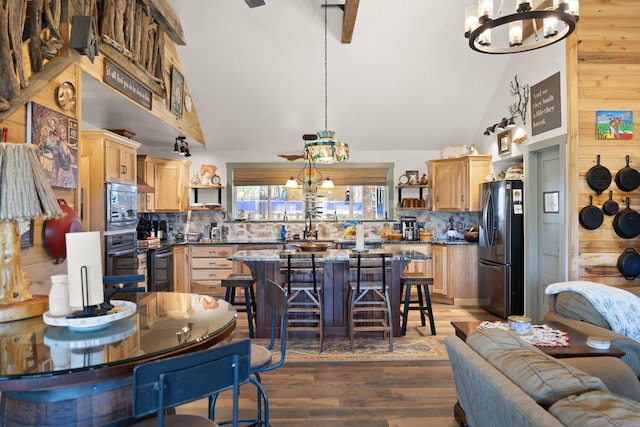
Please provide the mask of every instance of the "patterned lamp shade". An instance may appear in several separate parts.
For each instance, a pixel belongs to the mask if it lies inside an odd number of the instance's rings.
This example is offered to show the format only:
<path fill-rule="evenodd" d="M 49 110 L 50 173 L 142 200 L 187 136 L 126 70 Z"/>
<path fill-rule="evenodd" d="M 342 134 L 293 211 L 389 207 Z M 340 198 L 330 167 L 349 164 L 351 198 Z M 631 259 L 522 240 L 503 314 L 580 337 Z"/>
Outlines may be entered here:
<path fill-rule="evenodd" d="M 335 132 L 333 131 L 321 131 L 317 133 L 319 138 L 314 141 L 310 141 L 305 144 L 305 159 L 317 163 L 329 164 L 334 163 L 340 163 L 349 159 L 349 146 L 334 138 Z"/>

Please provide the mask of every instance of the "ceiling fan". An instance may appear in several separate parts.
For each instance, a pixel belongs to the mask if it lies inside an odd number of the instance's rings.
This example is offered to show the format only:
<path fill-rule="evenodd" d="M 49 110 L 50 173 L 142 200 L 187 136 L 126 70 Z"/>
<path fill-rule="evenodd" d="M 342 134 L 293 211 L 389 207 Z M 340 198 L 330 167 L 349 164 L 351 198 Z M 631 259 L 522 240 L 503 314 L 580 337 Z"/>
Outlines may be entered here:
<path fill-rule="evenodd" d="M 245 0 L 245 1 L 250 8 L 252 8 L 265 5 L 265 1 L 263 0 Z"/>

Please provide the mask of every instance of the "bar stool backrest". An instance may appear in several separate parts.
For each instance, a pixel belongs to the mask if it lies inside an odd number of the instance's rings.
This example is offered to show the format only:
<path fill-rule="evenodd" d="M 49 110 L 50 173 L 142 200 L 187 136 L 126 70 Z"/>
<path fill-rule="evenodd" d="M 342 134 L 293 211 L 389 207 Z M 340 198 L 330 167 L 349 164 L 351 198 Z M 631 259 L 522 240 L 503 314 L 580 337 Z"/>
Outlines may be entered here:
<path fill-rule="evenodd" d="M 349 257 L 353 260 L 350 263 L 350 267 L 355 269 L 357 287 L 357 291 L 359 294 L 362 281 L 372 282 L 365 279 L 367 278 L 380 276 L 379 282 L 381 283 L 381 288 L 382 292 L 386 292 L 386 274 L 391 268 L 390 258 L 391 254 L 382 252 L 382 253 L 375 252 L 371 253 L 351 253 Z"/>

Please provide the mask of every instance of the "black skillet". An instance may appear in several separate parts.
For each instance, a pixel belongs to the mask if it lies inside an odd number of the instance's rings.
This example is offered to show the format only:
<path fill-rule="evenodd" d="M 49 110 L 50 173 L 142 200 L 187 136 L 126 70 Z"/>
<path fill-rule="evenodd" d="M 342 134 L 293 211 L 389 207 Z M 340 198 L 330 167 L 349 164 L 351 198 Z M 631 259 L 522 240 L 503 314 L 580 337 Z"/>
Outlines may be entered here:
<path fill-rule="evenodd" d="M 597 158 L 597 164 L 588 171 L 586 176 L 589 187 L 593 189 L 597 194 L 600 194 L 609 187 L 612 179 L 610 171 L 605 167 L 600 164 L 600 156 L 598 153 Z"/>
<path fill-rule="evenodd" d="M 640 234 L 640 214 L 629 207 L 629 197 L 626 197 L 626 208 L 618 212 L 613 220 L 613 228 L 617 235 L 623 238 L 628 239 L 634 238 Z"/>
<path fill-rule="evenodd" d="M 626 166 L 618 171 L 615 177 L 615 181 L 618 187 L 623 191 L 628 192 L 633 191 L 640 186 L 640 172 L 633 168 L 629 166 L 630 161 L 630 157 L 628 154 L 626 157 Z"/>
<path fill-rule="evenodd" d="M 604 217 L 602 212 L 597 206 L 593 205 L 593 196 L 589 196 L 590 200 L 589 205 L 582 208 L 579 213 L 579 222 L 585 229 L 592 230 L 596 229 L 602 224 Z"/>
<path fill-rule="evenodd" d="M 603 213 L 609 216 L 611 216 L 617 214 L 619 210 L 619 206 L 617 202 L 613 200 L 613 191 L 609 191 L 609 199 L 604 202 L 602 208 Z"/>
<path fill-rule="evenodd" d="M 640 273 L 640 256 L 634 248 L 627 248 L 619 257 L 617 263 L 617 267 L 619 271 L 625 279 L 632 280 L 636 278 Z"/>

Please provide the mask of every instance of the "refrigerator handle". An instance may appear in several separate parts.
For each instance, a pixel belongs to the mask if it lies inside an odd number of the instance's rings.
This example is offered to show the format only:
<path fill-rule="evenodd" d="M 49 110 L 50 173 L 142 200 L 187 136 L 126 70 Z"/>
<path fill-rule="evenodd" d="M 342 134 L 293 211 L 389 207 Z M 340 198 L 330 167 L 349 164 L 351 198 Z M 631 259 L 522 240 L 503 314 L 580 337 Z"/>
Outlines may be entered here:
<path fill-rule="evenodd" d="M 489 189 L 485 194 L 483 206 L 482 218 L 482 222 L 484 235 L 484 239 L 489 249 L 492 249 L 495 233 L 494 221 L 493 214 L 493 205 L 492 194 Z"/>

